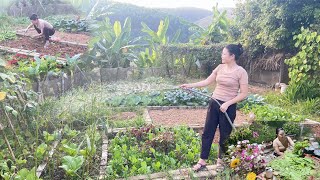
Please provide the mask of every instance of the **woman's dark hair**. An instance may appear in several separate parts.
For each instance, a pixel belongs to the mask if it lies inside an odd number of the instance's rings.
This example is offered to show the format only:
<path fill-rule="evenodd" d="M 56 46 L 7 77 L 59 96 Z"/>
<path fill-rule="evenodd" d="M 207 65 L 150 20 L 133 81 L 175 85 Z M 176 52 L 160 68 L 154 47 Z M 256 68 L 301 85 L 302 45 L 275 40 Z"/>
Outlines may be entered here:
<path fill-rule="evenodd" d="M 238 60 L 240 56 L 243 52 L 243 49 L 241 44 L 239 43 L 238 45 L 234 44 L 230 44 L 225 47 L 229 52 L 231 54 L 235 55 L 235 60 Z"/>
<path fill-rule="evenodd" d="M 37 14 L 33 14 L 30 16 L 30 20 L 37 20 L 38 18 Z"/>
<path fill-rule="evenodd" d="M 280 128 L 276 128 L 276 137 L 280 131 L 284 131 L 284 130 L 281 126 Z"/>

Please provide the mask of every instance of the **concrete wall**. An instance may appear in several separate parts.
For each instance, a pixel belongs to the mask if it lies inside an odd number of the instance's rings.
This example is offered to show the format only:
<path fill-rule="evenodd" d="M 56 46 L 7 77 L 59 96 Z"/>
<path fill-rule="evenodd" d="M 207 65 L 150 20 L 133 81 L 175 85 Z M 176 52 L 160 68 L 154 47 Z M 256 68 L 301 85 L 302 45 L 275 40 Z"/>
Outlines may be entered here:
<path fill-rule="evenodd" d="M 147 68 L 143 69 L 131 68 L 96 68 L 89 72 L 78 71 L 80 70 L 74 72 L 73 78 L 69 73 L 61 73 L 56 76 L 50 76 L 38 82 L 35 81 L 32 86 L 33 90 L 39 93 L 44 98 L 50 96 L 60 97 L 62 95 L 66 92 L 76 87 L 81 87 L 86 86 L 92 83 L 92 82 L 103 83 L 122 80 L 131 80 L 149 77 L 154 76 L 166 76 L 162 68 Z"/>

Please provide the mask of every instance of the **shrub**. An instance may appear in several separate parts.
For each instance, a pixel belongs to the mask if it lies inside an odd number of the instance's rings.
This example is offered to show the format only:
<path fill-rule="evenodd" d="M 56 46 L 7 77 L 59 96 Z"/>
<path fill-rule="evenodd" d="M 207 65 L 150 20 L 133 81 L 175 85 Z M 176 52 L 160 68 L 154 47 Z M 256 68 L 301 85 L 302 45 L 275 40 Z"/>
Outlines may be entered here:
<path fill-rule="evenodd" d="M 317 80 L 320 79 L 320 63 L 319 58 L 320 60 L 319 52 L 320 40 L 320 36 L 317 32 L 313 32 L 308 29 L 301 28 L 301 34 L 294 36 L 293 40 L 296 40 L 295 46 L 299 47 L 300 51 L 296 55 L 290 59 L 287 59 L 285 62 L 290 66 L 289 71 L 289 76 L 291 79 L 289 83 L 289 87 L 286 92 L 286 95 L 288 99 L 294 102 L 300 99 L 308 99 L 308 98 L 312 99 L 320 96 L 320 82 Z"/>
<path fill-rule="evenodd" d="M 194 72 L 198 74 L 204 75 L 206 76 L 210 74 L 214 68 L 220 64 L 221 60 L 221 53 L 226 44 L 217 44 L 202 46 L 198 45 L 186 44 L 181 44 L 179 45 L 173 45 L 161 46 L 160 51 L 162 64 L 164 65 L 169 75 L 172 70 L 182 69 L 186 76 L 194 76 Z"/>

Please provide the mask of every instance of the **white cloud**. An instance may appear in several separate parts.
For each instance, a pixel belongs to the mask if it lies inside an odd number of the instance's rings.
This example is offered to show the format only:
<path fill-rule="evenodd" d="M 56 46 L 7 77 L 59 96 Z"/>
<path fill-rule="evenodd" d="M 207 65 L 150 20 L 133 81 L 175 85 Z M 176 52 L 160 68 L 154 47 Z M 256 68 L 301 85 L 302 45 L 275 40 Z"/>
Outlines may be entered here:
<path fill-rule="evenodd" d="M 184 7 L 194 7 L 206 9 L 211 10 L 213 6 L 217 3 L 218 3 L 218 7 L 235 7 L 235 0 L 113 0 L 119 2 L 128 3 L 140 6 L 151 7 L 169 8 Z"/>

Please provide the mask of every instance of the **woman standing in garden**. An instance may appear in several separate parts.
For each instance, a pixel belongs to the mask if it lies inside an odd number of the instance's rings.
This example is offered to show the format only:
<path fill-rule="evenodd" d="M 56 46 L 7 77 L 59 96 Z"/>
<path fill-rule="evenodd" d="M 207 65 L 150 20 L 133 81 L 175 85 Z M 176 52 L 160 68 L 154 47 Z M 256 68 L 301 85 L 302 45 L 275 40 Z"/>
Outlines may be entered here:
<path fill-rule="evenodd" d="M 233 122 L 236 116 L 236 103 L 246 98 L 248 93 L 248 75 L 245 69 L 240 66 L 236 63 L 243 51 L 242 44 L 229 44 L 223 49 L 221 57 L 222 60 L 222 64 L 218 65 L 207 79 L 194 83 L 180 85 L 181 88 L 191 88 L 207 86 L 215 82 L 216 86 L 212 96 L 220 102 L 221 108 L 214 100 L 210 100 L 204 130 L 202 136 L 202 142 L 201 153 L 199 161 L 193 168 L 194 171 L 198 171 L 206 167 L 206 160 L 208 159 L 211 147 L 218 124 L 220 132 L 219 151 L 217 162 L 218 167 L 222 165 L 222 156 L 226 151 L 225 142 L 231 133 L 232 127 L 225 116 L 224 112 L 227 112 L 233 124 Z"/>

